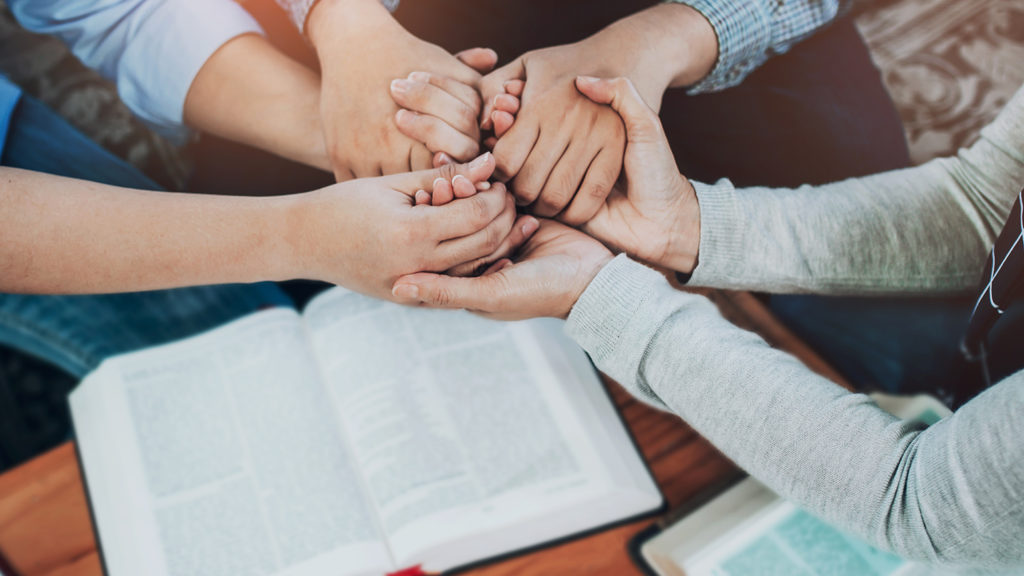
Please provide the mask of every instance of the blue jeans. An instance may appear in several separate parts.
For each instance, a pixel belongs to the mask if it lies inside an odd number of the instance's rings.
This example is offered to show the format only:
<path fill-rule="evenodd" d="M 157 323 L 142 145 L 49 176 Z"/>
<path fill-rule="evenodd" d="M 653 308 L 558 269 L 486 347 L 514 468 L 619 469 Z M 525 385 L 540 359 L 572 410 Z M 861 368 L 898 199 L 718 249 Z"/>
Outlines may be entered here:
<path fill-rule="evenodd" d="M 262 283 L 250 285 L 222 285 L 146 292 L 88 296 L 47 296 L 0 294 L 0 343 L 50 362 L 78 377 L 83 376 L 109 356 L 179 339 L 207 330 L 260 309 L 276 306 L 292 306 L 291 301 L 274 283 Z M 132 166 L 101 148 L 35 99 L 24 96 L 15 111 L 2 158 L 3 165 L 132 188 L 159 190 L 157 185 Z"/>
<path fill-rule="evenodd" d="M 962 389 L 979 391 L 985 384 L 981 364 L 965 360 L 959 348 L 974 302 L 973 298 L 866 298 L 798 296 L 772 296 L 771 304 L 772 311 L 799 336 L 810 344 L 854 385 L 861 389 L 906 393 L 931 393 L 947 401 Z M 1024 307 L 1011 307 L 1000 319 L 991 333 L 987 362 L 993 383 L 1023 368 L 1024 357 L 1019 344 L 1024 341 Z"/>

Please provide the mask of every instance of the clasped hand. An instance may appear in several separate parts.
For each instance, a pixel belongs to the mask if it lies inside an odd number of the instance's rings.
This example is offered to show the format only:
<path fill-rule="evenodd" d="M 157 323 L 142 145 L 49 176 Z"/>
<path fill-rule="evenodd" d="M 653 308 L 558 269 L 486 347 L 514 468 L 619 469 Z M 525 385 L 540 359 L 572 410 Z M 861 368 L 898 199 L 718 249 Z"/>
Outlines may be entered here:
<path fill-rule="evenodd" d="M 508 258 L 500 258 L 478 278 L 461 278 L 432 273 L 418 273 L 402 277 L 394 285 L 392 293 L 397 301 L 412 305 L 469 309 L 498 319 L 517 319 L 541 316 L 565 317 L 594 277 L 613 256 L 612 250 L 622 251 L 653 264 L 674 270 L 688 272 L 696 265 L 700 234 L 699 208 L 694 188 L 679 172 L 657 115 L 644 101 L 631 82 L 623 78 L 607 80 L 579 76 L 574 83 L 581 94 L 597 105 L 607 105 L 621 120 L 627 141 L 624 153 L 624 175 L 591 219 L 583 223 L 581 231 L 551 219 L 544 219 L 516 256 L 515 262 Z M 438 200 L 422 195 L 416 202 L 438 204 Z"/>
<path fill-rule="evenodd" d="M 349 219 L 352 230 L 374 229 L 346 250 L 348 261 L 318 262 L 351 288 L 404 301 L 473 309 L 502 316 L 563 315 L 611 254 L 609 248 L 682 271 L 694 266 L 699 227 L 694 190 L 678 172 L 655 112 L 668 81 L 643 86 L 644 97 L 625 79 L 609 81 L 576 77 L 580 71 L 601 74 L 635 66 L 622 62 L 608 71 L 590 64 L 594 40 L 527 53 L 501 69 L 488 74 L 498 59 L 492 50 L 476 49 L 453 55 L 406 32 L 375 0 L 321 1 L 311 15 L 307 30 L 322 64 L 321 104 L 325 143 L 338 181 L 392 174 L 382 179 L 344 182 L 346 204 L 363 204 L 332 216 L 335 223 Z M 452 167 L 479 154 L 481 140 L 495 151 L 479 160 L 476 167 Z M 324 192 L 326 215 L 337 205 L 337 192 Z M 482 278 L 462 281 L 457 278 L 491 266 Z M 389 91 L 392 99 L 381 98 L 373 86 Z M 446 175 L 421 170 L 442 166 Z M 518 250 L 517 264 L 506 258 Z M 516 205 L 530 215 L 517 215 Z"/>

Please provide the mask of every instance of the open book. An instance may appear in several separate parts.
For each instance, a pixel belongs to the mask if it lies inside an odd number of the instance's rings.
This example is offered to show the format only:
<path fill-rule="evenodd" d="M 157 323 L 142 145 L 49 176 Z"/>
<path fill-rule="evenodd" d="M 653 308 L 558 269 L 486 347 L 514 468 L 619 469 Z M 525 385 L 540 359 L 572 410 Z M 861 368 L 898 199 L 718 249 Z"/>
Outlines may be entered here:
<path fill-rule="evenodd" d="M 266 310 L 191 339 L 110 359 L 84 381 L 70 398 L 80 457 L 106 571 L 109 576 L 335 576 L 380 575 L 421 565 L 426 571 L 445 571 L 659 510 L 664 500 L 584 353 L 563 335 L 560 321 L 492 322 L 461 312 L 405 308 L 338 288 L 317 297 L 302 315 L 287 309 Z"/>

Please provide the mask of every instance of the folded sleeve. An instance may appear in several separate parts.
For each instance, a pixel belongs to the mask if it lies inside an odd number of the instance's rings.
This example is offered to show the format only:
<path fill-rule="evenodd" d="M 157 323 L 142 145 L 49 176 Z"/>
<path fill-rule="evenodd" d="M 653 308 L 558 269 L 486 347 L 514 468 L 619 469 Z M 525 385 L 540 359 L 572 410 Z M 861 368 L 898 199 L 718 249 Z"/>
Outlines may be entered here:
<path fill-rule="evenodd" d="M 689 89 L 691 93 L 712 92 L 736 85 L 773 55 L 786 52 L 790 47 L 828 25 L 849 7 L 852 0 L 667 0 L 688 5 L 704 15 L 716 33 L 719 42 L 718 59 L 710 74 Z"/>
<path fill-rule="evenodd" d="M 80 60 L 116 83 L 121 98 L 130 109 L 157 132 L 180 144 L 186 140 L 189 133 L 183 122 L 185 100 L 192 83 L 204 63 L 224 44 L 237 36 L 249 33 L 262 33 L 260 26 L 246 10 L 232 0 L 9 0 L 8 5 L 20 23 L 29 30 L 57 36 L 65 42 Z"/>
<path fill-rule="evenodd" d="M 729 324 L 706 298 L 673 290 L 659 273 L 619 255 L 601 271 L 574 306 L 565 330 L 587 351 L 597 366 L 642 400 L 672 410 L 741 467 L 782 496 L 835 525 L 906 558 L 954 566 L 1019 567 L 1024 561 L 1024 464 L 1024 421 L 1019 414 L 1024 402 L 1024 373 L 1014 374 L 964 405 L 953 415 L 929 427 L 890 416 L 865 395 L 850 392 L 812 372 L 792 356 L 770 347 L 758 336 Z"/>

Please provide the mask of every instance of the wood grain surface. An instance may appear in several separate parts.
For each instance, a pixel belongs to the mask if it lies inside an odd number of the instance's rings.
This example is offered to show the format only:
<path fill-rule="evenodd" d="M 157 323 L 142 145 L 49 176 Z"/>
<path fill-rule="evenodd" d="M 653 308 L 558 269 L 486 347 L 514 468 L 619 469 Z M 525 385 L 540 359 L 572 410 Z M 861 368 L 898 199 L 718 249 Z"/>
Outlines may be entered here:
<path fill-rule="evenodd" d="M 0 477 L 0 554 L 17 576 L 98 576 L 102 573 L 73 444 L 68 443 Z M 676 416 L 655 410 L 635 400 L 617 384 L 606 380 L 616 404 L 623 415 L 671 508 L 677 507 L 711 484 L 735 473 L 734 466 Z M 630 538 L 654 520 L 648 519 L 611 529 L 583 538 L 470 570 L 467 574 L 478 576 L 522 576 L 579 574 L 640 575 L 628 556 L 626 546 Z M 771 344 L 795 354 L 816 370 L 840 381 L 838 375 L 775 320 L 757 299 L 746 293 L 713 292 L 709 294 L 725 315 L 738 325 L 757 331 Z"/>

